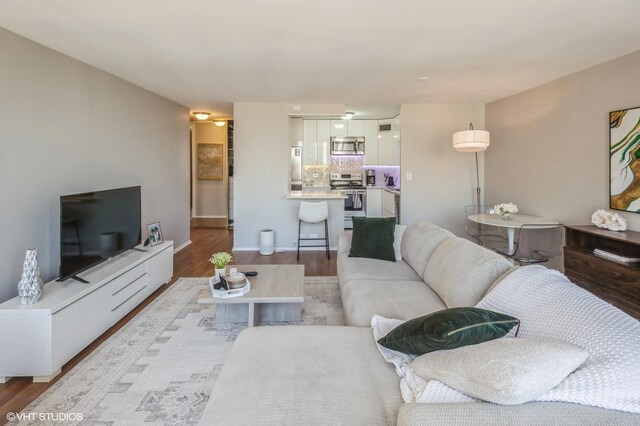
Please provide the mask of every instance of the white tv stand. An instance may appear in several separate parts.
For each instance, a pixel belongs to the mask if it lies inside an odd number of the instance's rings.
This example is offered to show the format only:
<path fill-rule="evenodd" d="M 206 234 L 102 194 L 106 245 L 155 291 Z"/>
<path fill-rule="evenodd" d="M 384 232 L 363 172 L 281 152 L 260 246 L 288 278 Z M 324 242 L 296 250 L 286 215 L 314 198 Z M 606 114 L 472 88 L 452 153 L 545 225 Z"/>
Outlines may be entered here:
<path fill-rule="evenodd" d="M 12 377 L 23 376 L 33 376 L 33 382 L 48 382 L 60 372 L 61 367 L 143 301 L 163 284 L 169 282 L 173 274 L 173 241 L 169 241 L 142 252 L 130 250 L 78 275 L 90 283 L 85 284 L 72 279 L 61 282 L 53 281 L 46 284 L 41 298 L 35 305 L 22 305 L 19 296 L 0 305 L 0 383 L 4 383 Z"/>

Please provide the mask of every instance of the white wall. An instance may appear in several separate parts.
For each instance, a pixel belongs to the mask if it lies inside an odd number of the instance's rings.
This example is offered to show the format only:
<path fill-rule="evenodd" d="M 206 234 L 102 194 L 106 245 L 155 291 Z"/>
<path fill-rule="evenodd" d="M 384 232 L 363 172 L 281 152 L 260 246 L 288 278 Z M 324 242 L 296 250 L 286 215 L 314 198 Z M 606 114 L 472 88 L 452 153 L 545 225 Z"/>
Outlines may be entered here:
<path fill-rule="evenodd" d="M 522 212 L 556 219 L 566 224 L 588 224 L 592 213 L 599 208 L 609 208 L 609 111 L 640 106 L 640 52 L 636 52 L 515 95 L 487 104 L 486 109 L 487 128 L 491 133 L 491 145 L 486 154 L 486 199 L 498 202 L 514 201 Z M 640 230 L 640 214 L 623 213 L 629 222 L 629 229 Z"/>
<path fill-rule="evenodd" d="M 465 205 L 474 204 L 476 182 L 475 161 L 473 153 L 459 153 L 452 148 L 452 133 L 468 129 L 469 122 L 473 122 L 475 129 L 484 129 L 484 106 L 473 104 L 423 105 L 402 104 L 401 109 L 402 124 L 401 131 L 401 223 L 410 224 L 419 219 L 426 219 L 451 231 L 460 236 L 465 236 Z M 480 167 L 480 186 L 483 187 L 483 153 L 479 155 Z M 411 172 L 414 178 L 410 181 L 406 180 L 407 172 Z"/>
<path fill-rule="evenodd" d="M 267 228 L 276 230 L 276 247 L 284 249 L 295 249 L 293 244 L 297 239 L 297 214 L 299 201 L 285 199 L 288 188 L 290 158 L 289 121 L 288 113 L 293 112 L 291 104 L 267 103 L 234 103 L 234 153 L 235 157 L 234 178 L 234 208 L 235 212 L 234 227 L 234 249 L 244 250 L 257 249 L 259 245 L 259 230 Z M 342 214 L 343 200 L 330 201 L 330 232 L 331 246 L 335 247 L 337 243 L 336 237 L 342 223 Z M 304 105 L 301 112 L 321 114 L 340 114 L 344 112 L 344 105 Z"/>
<path fill-rule="evenodd" d="M 193 217 L 217 217 L 226 218 L 228 212 L 227 208 L 228 203 L 227 194 L 228 190 L 227 155 L 227 128 L 226 121 L 224 126 L 217 126 L 211 121 L 204 122 L 194 122 L 191 124 L 194 134 L 192 151 L 193 153 L 193 175 L 194 195 L 193 202 L 194 206 Z M 202 180 L 198 179 L 198 143 L 217 144 L 222 144 L 224 155 L 224 172 L 222 180 Z"/>
<path fill-rule="evenodd" d="M 0 28 L 0 201 L 0 302 L 15 296 L 26 248 L 37 248 L 42 276 L 46 281 L 56 277 L 59 264 L 59 196 L 63 194 L 136 185 L 142 185 L 142 225 L 157 220 L 161 221 L 165 239 L 174 240 L 177 246 L 189 240 L 189 180 L 185 174 L 189 166 L 189 116 L 186 108 L 106 73 Z"/>

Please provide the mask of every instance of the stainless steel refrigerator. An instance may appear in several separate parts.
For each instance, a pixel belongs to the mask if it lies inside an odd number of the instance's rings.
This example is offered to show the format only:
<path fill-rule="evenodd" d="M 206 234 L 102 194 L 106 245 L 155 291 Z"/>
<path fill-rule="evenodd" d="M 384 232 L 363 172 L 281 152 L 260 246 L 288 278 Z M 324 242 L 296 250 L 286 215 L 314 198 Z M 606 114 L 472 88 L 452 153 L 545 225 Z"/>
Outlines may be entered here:
<path fill-rule="evenodd" d="M 296 146 L 291 146 L 290 171 L 290 191 L 302 191 L 302 147 Z"/>

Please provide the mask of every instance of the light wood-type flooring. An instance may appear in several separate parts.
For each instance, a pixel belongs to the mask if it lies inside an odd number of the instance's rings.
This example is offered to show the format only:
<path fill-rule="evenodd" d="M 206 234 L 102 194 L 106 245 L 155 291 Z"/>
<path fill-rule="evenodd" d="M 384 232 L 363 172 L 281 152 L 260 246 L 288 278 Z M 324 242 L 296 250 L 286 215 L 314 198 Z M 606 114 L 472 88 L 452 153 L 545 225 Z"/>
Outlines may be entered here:
<path fill-rule="evenodd" d="M 213 266 L 208 261 L 209 257 L 215 252 L 231 250 L 233 243 L 233 232 L 227 229 L 211 228 L 191 228 L 191 239 L 193 243 L 174 255 L 174 275 L 172 281 L 162 286 L 153 294 L 126 316 L 97 339 L 64 366 L 61 373 L 50 383 L 32 383 L 31 378 L 13 378 L 5 384 L 0 384 L 0 424 L 6 424 L 6 413 L 11 412 L 20 412 L 60 378 L 86 357 L 96 348 L 122 327 L 177 280 L 181 277 L 200 277 L 213 275 Z M 300 253 L 300 261 L 296 261 L 296 252 L 275 253 L 271 256 L 262 256 L 257 252 L 233 252 L 234 264 L 305 264 L 305 276 L 331 276 L 336 275 L 336 253 L 331 251 L 331 259 L 328 260 L 324 251 L 309 251 Z"/>

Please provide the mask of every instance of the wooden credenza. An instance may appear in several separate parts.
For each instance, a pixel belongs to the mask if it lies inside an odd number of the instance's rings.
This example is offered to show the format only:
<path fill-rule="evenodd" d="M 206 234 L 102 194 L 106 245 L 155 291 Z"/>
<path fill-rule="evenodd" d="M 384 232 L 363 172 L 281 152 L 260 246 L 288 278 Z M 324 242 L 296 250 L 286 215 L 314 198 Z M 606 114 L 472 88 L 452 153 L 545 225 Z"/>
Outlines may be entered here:
<path fill-rule="evenodd" d="M 594 255 L 593 250 L 597 248 L 629 257 L 640 257 L 640 232 L 629 231 L 619 232 L 604 230 L 591 225 L 577 225 L 573 226 L 565 226 L 566 232 L 566 239 L 564 251 L 564 258 L 565 274 L 575 283 L 640 320 L 640 264 L 636 263 L 626 264 L 613 261 Z"/>

